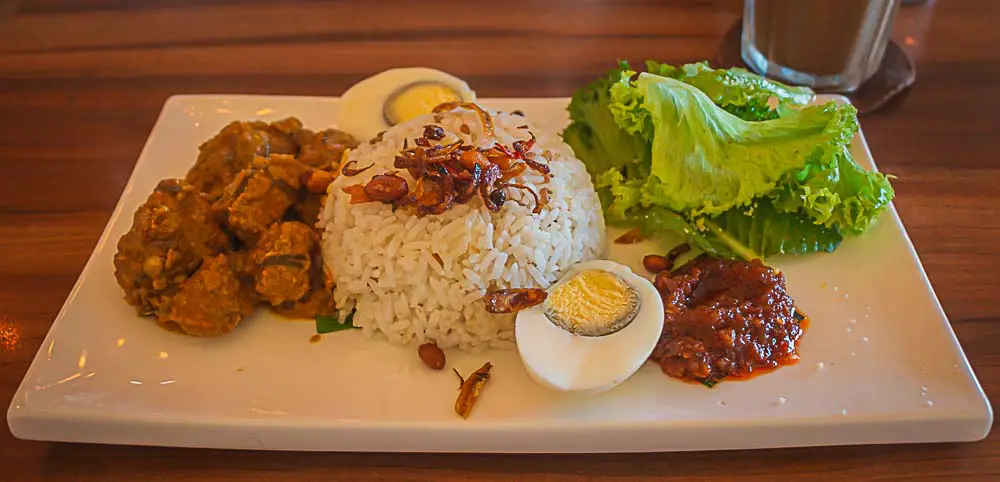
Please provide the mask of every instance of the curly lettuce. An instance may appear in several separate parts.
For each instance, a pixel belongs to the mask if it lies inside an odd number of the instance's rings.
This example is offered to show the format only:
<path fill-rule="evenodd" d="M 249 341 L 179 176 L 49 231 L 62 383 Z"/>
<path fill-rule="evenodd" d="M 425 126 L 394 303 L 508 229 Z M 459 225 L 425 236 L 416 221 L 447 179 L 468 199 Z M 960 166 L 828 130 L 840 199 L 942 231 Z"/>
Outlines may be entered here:
<path fill-rule="evenodd" d="M 866 231 L 894 197 L 894 191 L 888 178 L 883 173 L 867 171 L 854 162 L 849 150 L 846 146 L 828 156 L 811 158 L 802 169 L 788 174 L 770 196 L 778 210 L 790 212 L 801 212 L 810 217 L 816 224 L 837 229 L 846 234 L 857 235 Z"/>
<path fill-rule="evenodd" d="M 572 146 L 578 158 L 584 161 L 591 175 L 595 176 L 610 169 L 620 169 L 635 168 L 643 162 L 648 162 L 650 148 L 644 140 L 619 129 L 609 108 L 611 102 L 610 86 L 629 66 L 623 62 L 618 68 L 612 71 L 608 76 L 601 78 L 575 93 L 570 102 L 568 110 L 572 123 L 561 133 L 564 140 Z M 639 174 L 629 171 L 630 176 Z"/>
<path fill-rule="evenodd" d="M 759 258 L 782 253 L 802 254 L 835 250 L 844 236 L 864 233 L 895 195 L 885 175 L 858 167 L 850 153 L 850 144 L 858 128 L 856 109 L 847 104 L 810 105 L 815 97 L 810 89 L 786 86 L 739 69 L 712 69 L 703 63 L 675 67 L 647 61 L 647 72 L 637 75 L 624 62 L 608 76 L 574 94 L 570 109 L 571 123 L 563 135 L 594 178 L 609 222 L 642 226 L 647 233 L 678 232 L 699 249 L 717 256 Z"/>

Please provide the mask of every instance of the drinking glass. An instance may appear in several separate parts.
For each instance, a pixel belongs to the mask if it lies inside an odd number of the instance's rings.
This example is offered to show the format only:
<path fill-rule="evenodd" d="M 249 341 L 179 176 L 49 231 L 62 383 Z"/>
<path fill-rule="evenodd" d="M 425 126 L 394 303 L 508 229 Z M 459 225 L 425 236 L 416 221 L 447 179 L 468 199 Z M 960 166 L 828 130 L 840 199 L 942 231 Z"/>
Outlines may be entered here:
<path fill-rule="evenodd" d="M 788 83 L 808 86 L 817 90 L 852 92 L 877 72 L 891 34 L 892 24 L 900 6 L 900 0 L 745 0 L 741 52 L 743 60 L 758 73 Z"/>

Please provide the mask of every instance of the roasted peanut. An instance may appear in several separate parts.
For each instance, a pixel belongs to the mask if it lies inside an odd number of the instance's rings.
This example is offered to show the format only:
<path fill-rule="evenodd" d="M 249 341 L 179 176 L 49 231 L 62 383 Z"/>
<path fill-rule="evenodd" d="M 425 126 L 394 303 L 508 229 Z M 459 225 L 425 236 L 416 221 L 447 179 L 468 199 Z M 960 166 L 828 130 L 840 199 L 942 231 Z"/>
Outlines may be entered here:
<path fill-rule="evenodd" d="M 409 190 L 406 181 L 402 178 L 393 174 L 387 174 L 383 175 L 375 175 L 364 187 L 364 192 L 368 198 L 375 201 L 388 202 L 392 202 L 401 199 L 408 194 Z"/>
<path fill-rule="evenodd" d="M 615 239 L 614 242 L 617 244 L 633 244 L 641 242 L 647 238 L 643 234 L 641 228 L 635 228 L 623 234 Z"/>
<path fill-rule="evenodd" d="M 435 343 L 426 343 L 418 347 L 418 355 L 422 362 L 430 368 L 436 370 L 440 370 L 445 366 L 446 360 L 445 353 Z"/>
<path fill-rule="evenodd" d="M 642 263 L 644 268 L 651 274 L 655 274 L 668 270 L 670 263 L 664 256 L 656 255 L 646 255 L 643 259 Z"/>

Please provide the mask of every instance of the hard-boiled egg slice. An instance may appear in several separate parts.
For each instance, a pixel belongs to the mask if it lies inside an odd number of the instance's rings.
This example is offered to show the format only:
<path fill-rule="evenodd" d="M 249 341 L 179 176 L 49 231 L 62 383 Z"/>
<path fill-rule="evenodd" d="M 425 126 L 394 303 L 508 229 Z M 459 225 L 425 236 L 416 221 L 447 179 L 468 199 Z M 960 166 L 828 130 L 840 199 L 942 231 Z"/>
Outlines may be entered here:
<path fill-rule="evenodd" d="M 612 388 L 633 375 L 645 362 L 655 347 L 663 328 L 664 314 L 662 299 L 650 281 L 634 273 L 626 266 L 611 261 L 599 260 L 577 264 L 550 288 L 545 302 L 530 309 L 519 312 L 516 319 L 515 334 L 519 354 L 528 372 L 538 383 L 558 390 L 598 392 Z"/>
<path fill-rule="evenodd" d="M 414 67 L 387 70 L 361 81 L 350 88 L 342 95 L 339 127 L 357 138 L 367 140 L 397 124 L 430 112 L 438 105 L 445 102 L 470 102 L 476 99 L 475 92 L 470 89 L 467 83 L 450 74 L 430 68 Z"/>

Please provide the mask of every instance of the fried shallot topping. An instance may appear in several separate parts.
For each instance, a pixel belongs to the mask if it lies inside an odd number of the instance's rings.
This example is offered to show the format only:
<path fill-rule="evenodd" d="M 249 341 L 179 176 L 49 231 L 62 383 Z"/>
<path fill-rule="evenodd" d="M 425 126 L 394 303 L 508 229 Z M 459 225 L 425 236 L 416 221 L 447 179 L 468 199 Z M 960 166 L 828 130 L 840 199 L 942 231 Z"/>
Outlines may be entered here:
<path fill-rule="evenodd" d="M 446 112 L 458 108 L 464 108 L 472 110 L 476 112 L 480 119 L 485 133 L 491 137 L 495 137 L 495 130 L 492 116 L 476 103 L 472 102 L 447 102 L 437 105 L 433 110 L 434 113 Z"/>
<path fill-rule="evenodd" d="M 541 196 L 528 185 L 508 181 L 522 174 L 529 169 L 548 178 L 550 166 L 531 150 L 537 142 L 534 134 L 529 131 L 530 139 L 514 141 L 510 147 L 498 143 L 481 149 L 466 143 L 461 139 L 446 143 L 444 129 L 437 125 L 425 125 L 422 137 L 414 139 L 412 148 L 404 139 L 403 150 L 394 160 L 394 168 L 405 169 L 414 180 L 414 186 L 409 186 L 406 180 L 392 173 L 374 176 L 368 183 L 344 187 L 343 191 L 351 195 L 351 204 L 375 201 L 392 204 L 394 208 L 413 207 L 419 215 L 442 214 L 454 205 L 467 203 L 478 195 L 490 211 L 498 212 L 509 199 L 508 189 L 526 190 L 534 201 L 534 206 L 530 208 L 533 214 L 539 214 L 548 201 L 548 191 Z M 492 138 L 495 134 L 495 124 L 489 113 L 475 103 L 459 103 L 451 102 L 439 105 L 434 109 L 435 113 L 461 108 L 473 110 L 479 115 L 484 132 Z"/>
<path fill-rule="evenodd" d="M 349 167 L 353 164 L 357 164 L 355 160 L 351 160 L 346 163 L 342 169 L 342 174 L 346 176 L 354 176 L 358 175 L 374 166 L 374 163 L 360 169 L 356 169 Z"/>
<path fill-rule="evenodd" d="M 429 140 L 438 141 L 442 140 L 445 136 L 445 131 L 441 126 L 430 124 L 432 125 L 425 125 L 423 132 L 423 137 Z"/>
<path fill-rule="evenodd" d="M 484 298 L 485 308 L 487 312 L 497 314 L 506 313 L 510 313 L 530 308 L 544 302 L 547 297 L 547 293 L 544 289 L 536 288 L 512 288 L 488 292 Z"/>
<path fill-rule="evenodd" d="M 483 388 L 492 375 L 492 371 L 493 365 L 487 361 L 484 365 L 467 378 L 463 378 L 454 368 L 453 370 L 460 380 L 460 391 L 455 404 L 455 410 L 457 414 L 467 419 L 471 414 L 473 408 Z"/>

